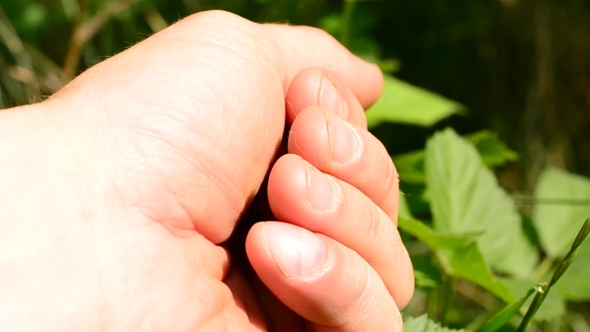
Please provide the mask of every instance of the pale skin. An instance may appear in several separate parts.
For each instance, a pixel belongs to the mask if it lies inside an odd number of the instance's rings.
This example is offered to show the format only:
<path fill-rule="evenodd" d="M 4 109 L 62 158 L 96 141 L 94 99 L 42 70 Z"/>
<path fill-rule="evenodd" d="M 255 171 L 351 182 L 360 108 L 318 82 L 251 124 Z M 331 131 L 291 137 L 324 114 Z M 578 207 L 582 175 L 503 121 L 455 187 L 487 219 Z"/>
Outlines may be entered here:
<path fill-rule="evenodd" d="M 13 331 L 387 331 L 402 330 L 399 312 L 410 300 L 414 287 L 411 263 L 396 228 L 398 187 L 397 174 L 383 145 L 367 131 L 363 110 L 379 97 L 383 80 L 378 68 L 355 57 L 328 35 L 314 28 L 256 24 L 225 12 L 206 12 L 189 17 L 124 52 L 93 67 L 43 103 L 0 112 L 0 242 L 0 330 Z M 225 245 L 269 173 L 266 197 L 276 219 L 258 223 L 249 230 L 245 242 L 229 251 Z M 278 156 L 286 122 L 289 126 L 286 155 Z"/>

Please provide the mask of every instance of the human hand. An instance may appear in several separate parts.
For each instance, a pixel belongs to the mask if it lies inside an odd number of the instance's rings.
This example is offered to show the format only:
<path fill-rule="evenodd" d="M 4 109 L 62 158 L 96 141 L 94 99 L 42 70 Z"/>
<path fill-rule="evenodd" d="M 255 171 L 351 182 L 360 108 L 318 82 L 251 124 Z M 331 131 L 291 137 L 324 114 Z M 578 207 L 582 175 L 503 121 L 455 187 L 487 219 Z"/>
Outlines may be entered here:
<path fill-rule="evenodd" d="M 287 96 L 287 119 L 292 124 L 288 140 L 288 154 L 280 158 L 272 169 L 268 186 L 268 197 L 271 209 L 279 222 L 255 224 L 250 232 L 247 242 L 248 256 L 260 279 L 294 314 L 276 305 L 266 312 L 276 331 L 306 330 L 305 325 L 315 331 L 380 331 L 401 330 L 401 321 L 398 309 L 406 306 L 412 296 L 414 285 L 411 263 L 396 228 L 399 189 L 397 174 L 389 156 L 382 144 L 367 131 L 363 108 L 354 95 L 336 76 L 320 68 L 309 68 L 297 75 L 290 86 Z M 263 303 L 273 296 L 262 296 Z"/>
<path fill-rule="evenodd" d="M 0 325 L 13 330 L 168 330 L 264 328 L 265 322 L 253 300 L 251 287 L 230 274 L 230 256 L 222 246 L 257 191 L 277 150 L 283 132 L 285 91 L 297 72 L 315 66 L 331 69 L 365 106 L 375 100 L 380 90 L 380 73 L 352 56 L 328 36 L 314 29 L 254 24 L 227 13 L 209 12 L 188 18 L 123 53 L 92 68 L 46 102 L 0 114 L 0 157 L 11 162 L 0 165 L 0 201 L 3 205 L 0 214 L 1 269 L 7 272 L 0 275 Z"/>

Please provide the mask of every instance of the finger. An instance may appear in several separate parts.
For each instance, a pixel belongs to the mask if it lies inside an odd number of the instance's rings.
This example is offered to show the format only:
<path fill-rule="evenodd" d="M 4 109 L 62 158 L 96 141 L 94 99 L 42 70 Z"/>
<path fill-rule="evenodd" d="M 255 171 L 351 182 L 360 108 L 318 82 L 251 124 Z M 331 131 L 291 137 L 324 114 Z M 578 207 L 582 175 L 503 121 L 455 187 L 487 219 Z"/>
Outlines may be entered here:
<path fill-rule="evenodd" d="M 255 24 L 230 13 L 216 11 L 199 13 L 174 24 L 137 45 L 91 68 L 48 101 L 52 109 L 66 114 L 54 118 L 66 122 L 67 128 L 58 132 L 69 133 L 76 139 L 65 140 L 72 145 L 81 160 L 92 165 L 93 174 L 101 174 L 96 196 L 127 211 L 138 211 L 166 225 L 169 229 L 196 232 L 215 243 L 224 242 L 257 192 L 278 149 L 285 123 L 285 93 L 290 82 L 296 73 L 307 67 L 322 66 L 336 73 L 363 103 L 370 104 L 379 93 L 383 78 L 377 68 L 357 58 L 325 33 L 317 29 Z"/>
<path fill-rule="evenodd" d="M 287 123 L 292 124 L 297 115 L 304 109 L 313 106 L 320 106 L 359 127 L 367 129 L 367 122 L 363 108 L 357 98 L 347 86 L 343 83 L 332 73 L 325 69 L 317 67 L 314 67 L 305 69 L 296 75 L 292 81 L 289 87 L 286 98 L 286 111 Z"/>
<path fill-rule="evenodd" d="M 271 24 L 264 27 L 280 49 L 285 62 L 296 65 L 286 67 L 286 76 L 289 82 L 298 73 L 307 67 L 320 67 L 328 70 L 347 86 L 348 86 L 358 99 L 363 107 L 367 108 L 377 100 L 381 93 L 383 86 L 383 76 L 378 66 L 365 62 L 351 53 L 335 39 L 326 32 L 320 29 L 302 26 L 298 27 Z M 348 67 L 349 71 L 341 70 Z"/>
<path fill-rule="evenodd" d="M 412 297 L 414 288 L 413 270 L 411 262 L 394 223 L 378 206 L 359 190 L 345 182 L 321 172 L 297 155 L 289 154 L 278 160 L 271 171 L 268 187 L 269 200 L 273 213 L 278 220 L 290 223 L 327 236 L 355 251 L 372 266 L 379 275 L 400 308 L 404 308 Z"/>
<path fill-rule="evenodd" d="M 326 331 L 401 331 L 401 319 L 398 309 L 377 273 L 354 251 L 327 237 L 315 234 L 298 226 L 275 222 L 257 223 L 251 230 L 246 241 L 246 250 L 253 267 L 261 279 L 278 298 L 294 311 L 312 323 L 314 330 L 319 332 Z"/>
<path fill-rule="evenodd" d="M 390 157 L 382 143 L 366 130 L 356 127 L 319 107 L 311 107 L 301 112 L 295 120 L 291 128 L 288 145 L 288 152 L 298 155 L 320 170 L 346 182 L 357 188 L 372 200 L 396 223 L 399 197 L 398 175 Z"/>

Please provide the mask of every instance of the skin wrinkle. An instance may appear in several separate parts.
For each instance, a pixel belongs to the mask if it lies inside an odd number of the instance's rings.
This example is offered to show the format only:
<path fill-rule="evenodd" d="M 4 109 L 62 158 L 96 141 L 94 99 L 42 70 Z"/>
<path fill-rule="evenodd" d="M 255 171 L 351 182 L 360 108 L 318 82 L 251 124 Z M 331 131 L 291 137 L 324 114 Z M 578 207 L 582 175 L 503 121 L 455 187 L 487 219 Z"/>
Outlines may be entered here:
<path fill-rule="evenodd" d="M 233 205 L 234 201 L 230 197 L 226 195 L 229 191 L 224 189 L 233 188 L 232 193 L 243 197 L 239 189 L 239 185 L 232 180 L 230 175 L 223 173 L 221 177 L 218 176 L 219 173 L 213 165 L 218 163 L 203 162 L 199 159 L 190 157 L 184 149 L 171 142 L 159 132 L 153 132 L 153 130 L 141 127 L 138 134 L 154 139 L 156 143 L 163 143 L 167 146 L 176 151 L 176 155 L 182 157 L 182 160 L 188 163 L 195 171 L 204 176 L 213 184 L 220 193 L 226 193 L 223 196 L 227 202 L 228 206 L 233 206 L 236 215 L 243 209 L 243 205 Z M 172 190 L 168 186 L 167 191 L 171 193 L 175 198 L 176 203 L 181 207 L 183 211 L 190 211 L 188 208 L 181 203 L 183 197 L 179 197 L 179 193 Z M 189 212 L 188 215 L 191 219 L 192 224 L 197 227 L 201 226 L 198 220 L 193 219 L 194 216 Z M 169 176 L 165 170 L 163 174 L 156 174 L 155 177 Z M 145 158 L 143 151 L 139 151 L 140 159 Z M 209 143 L 210 140 L 203 139 L 200 143 Z M 160 215 L 156 221 L 162 222 Z M 219 151 L 214 146 L 212 151 Z M 216 210 L 218 216 L 221 210 Z M 131 206 L 137 203 L 130 202 Z M 140 146 L 136 148 L 142 150 Z M 154 162 L 149 162 L 152 166 Z"/>
<path fill-rule="evenodd" d="M 366 243 L 370 248 L 367 257 L 376 257 L 375 254 L 379 251 L 381 242 L 377 240 L 382 232 L 380 232 L 381 228 L 382 221 L 380 212 L 379 207 L 375 205 L 371 202 L 366 202 L 366 205 L 368 205 L 370 218 L 370 222 L 368 225 L 368 233 L 366 237 Z"/>
<path fill-rule="evenodd" d="M 366 322 L 368 317 L 373 316 L 374 312 L 380 312 L 376 306 L 382 302 L 376 299 L 378 293 L 374 291 L 379 288 L 376 284 L 376 277 L 371 273 L 367 273 L 367 279 L 364 284 L 364 288 L 360 296 L 358 297 L 359 301 L 355 301 L 355 307 L 363 302 L 362 309 L 351 309 L 350 311 L 358 313 L 351 317 L 350 321 L 356 322 L 353 326 L 361 322 Z M 362 315 L 358 315 L 359 312 Z"/>
<path fill-rule="evenodd" d="M 265 142 L 270 142 L 271 140 L 267 138 L 272 134 L 271 131 L 271 127 L 267 126 L 264 126 L 263 129 L 264 134 L 261 141 L 261 144 L 258 145 L 258 149 L 256 154 L 254 156 L 254 160 L 258 156 L 262 154 L 263 150 L 267 149 L 271 149 L 272 148 L 265 145 L 269 145 Z M 254 127 L 261 127 L 258 125 L 259 119 L 259 113 L 258 111 L 256 115 L 254 118 Z M 278 135 L 280 138 L 283 134 L 283 127 L 282 125 L 280 130 L 276 130 L 278 131 Z M 266 97 L 267 96 L 263 95 L 263 101 L 266 101 Z M 277 152 L 273 153 L 273 159 L 276 154 L 276 153 Z M 284 104 L 280 106 L 284 109 Z M 282 121 L 283 123 L 284 121 L 284 115 Z M 277 148 L 273 149 L 276 150 Z"/>
<path fill-rule="evenodd" d="M 210 142 L 213 141 L 214 142 L 216 140 L 210 140 Z M 168 114 L 173 114 L 174 113 L 170 113 Z M 171 116 L 172 115 L 170 115 L 170 116 Z M 180 121 L 179 120 L 179 122 L 180 122 Z M 190 128 L 189 127 L 189 129 L 190 129 Z"/>
<path fill-rule="evenodd" d="M 224 136 L 221 137 L 227 137 L 227 133 L 224 133 Z M 235 103 L 231 103 L 234 104 L 238 104 L 238 102 L 233 102 Z M 229 129 L 232 130 L 233 130 L 233 126 L 232 128 Z M 260 94 L 263 96 L 264 96 L 264 94 Z M 233 115 L 231 118 L 233 119 Z M 251 99 L 253 99 L 252 97 Z"/>
<path fill-rule="evenodd" d="M 359 285 L 363 285 L 359 295 L 354 297 L 351 303 L 347 305 L 347 307 L 339 311 L 348 313 L 353 312 L 358 312 L 357 307 L 361 301 L 366 301 L 366 294 L 369 290 L 369 284 L 372 288 L 372 286 L 368 280 L 363 280 L 362 275 L 366 275 L 368 279 L 368 272 L 367 268 L 365 264 L 361 264 L 354 270 L 354 274 L 347 273 L 347 275 L 353 276 L 354 280 L 352 286 L 350 281 L 345 282 L 350 285 L 348 289 L 352 291 L 356 294 L 359 288 Z M 357 316 L 348 316 L 347 314 L 343 314 L 338 317 L 343 319 L 336 322 L 332 326 L 337 328 L 341 328 L 350 323 L 350 321 L 355 321 Z M 368 313 L 363 313 L 364 316 Z M 344 318 L 348 317 L 348 319 L 344 319 Z"/>
<path fill-rule="evenodd" d="M 237 54 L 239 59 L 243 60 L 266 73 L 279 78 L 283 76 L 276 72 L 277 57 L 277 46 L 271 44 L 267 38 L 261 37 L 261 31 L 252 31 L 251 26 L 246 27 L 242 26 L 234 30 L 229 30 L 214 28 L 209 34 L 201 32 L 198 39 L 192 36 L 186 37 L 175 35 L 158 36 L 158 43 L 160 38 L 171 38 L 173 42 L 178 42 L 183 39 L 187 39 L 186 45 L 193 45 L 198 42 L 202 42 L 206 45 L 200 45 L 202 49 L 207 49 L 208 45 L 212 45 L 220 50 L 214 52 L 210 50 L 209 55 L 214 57 L 203 57 L 203 59 L 213 59 L 221 57 L 231 63 L 237 69 L 247 68 L 247 65 L 237 63 L 229 57 L 222 56 L 220 55 L 226 53 L 222 50 L 228 50 L 233 54 Z M 201 29 L 206 31 L 207 22 L 203 22 L 200 24 L 194 24 L 200 26 Z M 253 61 L 260 56 L 253 56 L 250 51 L 257 55 L 262 55 L 262 60 L 258 61 Z M 224 43 L 218 41 L 227 39 L 231 42 Z M 215 36 L 215 38 L 206 38 L 209 36 Z M 221 38 L 228 35 L 231 38 Z M 220 62 L 212 61 L 216 64 Z M 241 47 L 245 45 L 249 47 Z M 271 66 L 266 65 L 271 63 Z"/>
<path fill-rule="evenodd" d="M 170 113 L 166 113 L 165 117 L 173 120 L 182 127 L 188 129 L 195 135 L 201 138 L 196 140 L 211 147 L 206 151 L 213 151 L 215 155 L 210 163 L 212 167 L 203 167 L 205 163 L 196 158 L 202 154 L 198 152 L 188 143 L 184 146 L 179 146 L 175 144 L 158 130 L 151 129 L 147 126 L 136 128 L 140 135 L 153 139 L 156 143 L 161 142 L 176 152 L 173 157 L 179 156 L 190 165 L 192 169 L 198 169 L 202 171 L 214 181 L 219 188 L 230 183 L 235 192 L 239 192 L 239 185 L 231 178 L 241 178 L 233 164 L 220 161 L 224 158 L 230 160 L 233 156 L 230 151 L 226 151 L 224 146 L 219 145 L 214 138 L 210 137 L 204 136 L 202 132 L 192 129 L 186 122 Z M 228 165 L 231 169 L 220 177 L 215 175 L 211 168 L 218 164 Z M 141 151 L 142 155 L 149 155 L 148 150 Z M 219 153 L 223 153 L 224 157 L 220 157 Z M 221 180 L 222 177 L 226 180 Z"/>

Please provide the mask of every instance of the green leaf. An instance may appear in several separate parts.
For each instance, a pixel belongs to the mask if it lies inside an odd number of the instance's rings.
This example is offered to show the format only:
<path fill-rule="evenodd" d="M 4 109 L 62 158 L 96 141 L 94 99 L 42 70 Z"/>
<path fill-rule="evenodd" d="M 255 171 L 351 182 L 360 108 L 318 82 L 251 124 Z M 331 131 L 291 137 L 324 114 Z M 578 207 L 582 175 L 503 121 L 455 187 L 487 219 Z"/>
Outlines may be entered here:
<path fill-rule="evenodd" d="M 560 279 L 554 286 L 555 290 L 564 298 L 571 301 L 590 301 L 590 286 L 589 282 L 590 278 L 590 239 L 587 238 L 581 245 L 578 250 L 577 256 L 567 270 Z"/>
<path fill-rule="evenodd" d="M 475 241 L 476 235 L 466 235 L 444 234 L 438 233 L 420 221 L 413 219 L 408 219 L 400 217 L 398 220 L 398 227 L 402 230 L 414 236 L 433 250 L 442 249 L 462 249 L 468 246 Z"/>
<path fill-rule="evenodd" d="M 456 331 L 457 332 L 461 332 L 466 331 L 462 329 L 460 330 L 451 329 L 442 327 L 437 323 L 429 319 L 427 315 L 423 315 L 419 317 L 410 317 L 404 318 L 403 331 L 406 332 L 452 332 Z"/>
<path fill-rule="evenodd" d="M 489 168 L 500 166 L 510 161 L 514 161 L 518 159 L 518 155 L 507 147 L 504 143 L 498 139 L 496 133 L 489 131 L 481 131 L 464 137 L 469 140 L 469 142 L 475 146 L 484 164 Z M 425 150 L 418 150 L 398 155 L 391 157 L 399 174 L 400 180 L 407 183 L 426 184 L 425 166 L 424 168 Z"/>
<path fill-rule="evenodd" d="M 403 194 L 400 194 L 399 198 L 398 209 L 398 214 L 399 218 L 411 219 L 412 217 L 406 198 Z"/>
<path fill-rule="evenodd" d="M 545 321 L 551 320 L 560 317 L 565 314 L 566 307 L 564 299 L 556 292 L 549 292 L 547 296 L 538 311 L 536 312 L 535 319 Z M 504 283 L 509 287 L 512 292 L 516 297 L 520 297 L 536 286 L 536 284 L 528 280 L 510 279 L 503 279 Z M 530 305 L 533 298 L 527 300 L 520 312 L 524 314 Z"/>
<path fill-rule="evenodd" d="M 416 283 L 416 287 L 422 289 L 433 288 L 439 285 L 442 281 L 442 276 L 439 270 L 430 260 L 420 257 L 411 256 L 411 259 L 414 271 L 414 275 Z"/>
<path fill-rule="evenodd" d="M 422 184 L 416 184 L 404 182 L 400 182 L 400 190 L 405 197 L 408 207 L 411 212 L 413 216 L 417 216 L 430 215 L 430 204 L 425 196 L 425 191 L 427 188 Z"/>
<path fill-rule="evenodd" d="M 512 294 L 508 288 L 498 279 L 493 274 L 487 266 L 475 242 L 475 235 L 469 236 L 465 235 L 443 234 L 436 232 L 419 221 L 411 219 L 398 218 L 398 227 L 402 230 L 413 235 L 433 250 L 437 250 L 437 256 L 446 273 L 452 276 L 468 280 L 482 287 L 500 298 L 507 303 L 512 302 L 513 298 Z"/>
<path fill-rule="evenodd" d="M 500 166 L 510 161 L 514 161 L 518 160 L 518 155 L 513 151 L 507 147 L 505 143 L 498 138 L 496 133 L 489 131 L 482 131 L 466 136 L 466 137 L 477 149 L 484 164 L 490 168 Z"/>
<path fill-rule="evenodd" d="M 537 250 L 529 241 L 522 228 L 521 218 L 510 196 L 498 185 L 493 173 L 483 164 L 475 148 L 467 141 L 450 129 L 438 133 L 427 143 L 425 167 L 435 230 L 447 233 L 459 234 L 470 233 L 482 233 L 477 242 L 485 261 L 494 269 L 514 276 L 525 277 L 531 273 L 538 260 Z"/>
<path fill-rule="evenodd" d="M 386 75 L 384 79 L 384 86 L 381 98 L 366 112 L 367 119 L 369 127 L 373 127 L 383 122 L 389 122 L 402 123 L 427 127 L 431 126 L 443 119 L 461 111 L 462 107 L 460 104 L 428 91 L 414 86 L 390 76 Z"/>
<path fill-rule="evenodd" d="M 539 235 L 540 242 L 547 253 L 553 257 L 563 257 L 568 251 L 581 226 L 590 215 L 590 180 L 581 176 L 575 175 L 561 170 L 550 168 L 542 173 L 536 192 L 536 198 L 538 203 L 535 207 L 533 220 Z"/>
<path fill-rule="evenodd" d="M 426 183 L 424 166 L 425 150 L 420 150 L 418 151 L 411 152 L 391 157 L 396 167 L 396 169 L 399 175 L 400 181 L 411 183 L 420 184 Z"/>
<path fill-rule="evenodd" d="M 489 319 L 478 331 L 481 332 L 494 332 L 503 326 L 508 322 L 518 313 L 520 309 L 523 305 L 535 291 L 535 289 L 531 288 L 519 300 L 505 307 Z"/>
<path fill-rule="evenodd" d="M 438 256 L 441 263 L 445 269 L 450 275 L 468 280 L 482 287 L 502 300 L 506 303 L 514 302 L 514 297 L 510 291 L 501 280 L 497 279 L 487 265 L 478 247 L 477 243 L 473 242 L 466 247 L 459 249 L 452 250 L 448 249 L 443 249 L 438 252 Z"/>

